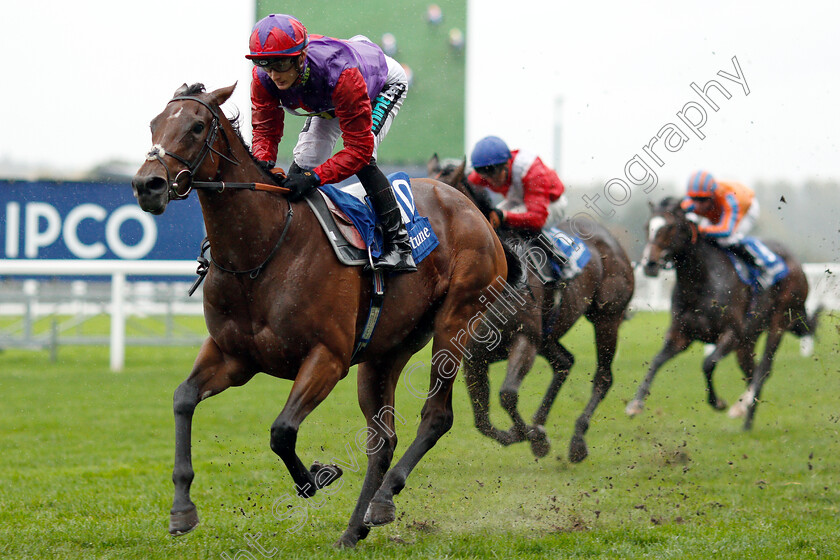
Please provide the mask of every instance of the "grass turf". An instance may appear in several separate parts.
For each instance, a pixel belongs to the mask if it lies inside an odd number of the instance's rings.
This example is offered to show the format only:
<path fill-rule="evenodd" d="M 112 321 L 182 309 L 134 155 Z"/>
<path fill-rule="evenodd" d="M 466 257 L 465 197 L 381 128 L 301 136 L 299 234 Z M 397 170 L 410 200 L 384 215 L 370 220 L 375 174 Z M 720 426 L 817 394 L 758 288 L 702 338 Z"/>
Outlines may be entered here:
<path fill-rule="evenodd" d="M 573 423 L 589 396 L 594 357 L 591 326 L 584 321 L 563 339 L 578 359 L 546 425 L 553 446 L 548 458 L 535 461 L 525 443 L 504 448 L 475 431 L 463 379 L 455 383 L 455 426 L 421 462 L 396 500 L 398 520 L 375 530 L 352 552 L 334 550 L 331 545 L 343 532 L 361 485 L 366 460 L 354 437 L 365 424 L 357 405 L 353 372 L 301 426 L 297 451 L 304 461 L 337 459 L 349 466 L 339 486 L 309 502 L 295 498 L 290 477 L 268 445 L 269 427 L 285 402 L 291 383 L 262 376 L 200 404 L 193 425 L 193 457 L 196 476 L 192 492 L 202 523 L 188 536 L 173 539 L 166 530 L 172 493 L 171 474 L 173 452 L 172 391 L 188 374 L 196 348 L 128 348 L 124 373 L 109 373 L 106 348 L 61 347 L 58 363 L 50 363 L 48 352 L 3 351 L 0 359 L 0 558 L 415 558 L 580 558 L 839 558 L 838 527 L 840 452 L 840 329 L 837 317 L 824 316 L 814 357 L 802 358 L 794 337 L 785 337 L 751 432 L 705 404 L 700 345 L 667 364 L 654 383 L 645 414 L 630 420 L 622 411 L 660 345 L 667 322 L 666 314 L 640 313 L 622 327 L 613 388 L 595 414 L 587 438 L 591 455 L 581 464 L 569 464 L 566 454 Z M 422 404 L 402 384 L 398 391 L 398 458 L 414 435 Z M 540 358 L 522 388 L 520 407 L 530 417 L 550 379 L 546 363 Z M 744 389 L 733 357 L 726 358 L 715 373 L 719 394 L 732 402 Z M 494 421 L 503 427 L 509 426 L 495 399 L 504 365 L 493 367 Z M 428 349 L 414 360 L 429 363 Z"/>

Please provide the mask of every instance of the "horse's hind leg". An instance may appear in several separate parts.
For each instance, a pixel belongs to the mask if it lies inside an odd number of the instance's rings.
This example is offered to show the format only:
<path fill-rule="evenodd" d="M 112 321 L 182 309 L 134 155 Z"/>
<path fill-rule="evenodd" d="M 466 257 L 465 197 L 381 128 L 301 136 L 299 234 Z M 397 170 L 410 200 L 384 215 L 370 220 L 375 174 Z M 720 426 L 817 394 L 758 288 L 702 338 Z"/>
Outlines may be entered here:
<path fill-rule="evenodd" d="M 475 425 L 479 432 L 498 441 L 504 436 L 502 431 L 492 425 L 489 414 L 490 405 L 489 398 L 490 391 L 489 382 L 489 364 L 480 358 L 465 360 L 464 369 L 465 380 L 473 409 Z"/>
<path fill-rule="evenodd" d="M 593 321 L 597 354 L 597 367 L 593 382 L 592 395 L 585 409 L 575 422 L 575 429 L 570 443 L 569 454 L 569 460 L 575 463 L 580 462 L 588 456 L 588 450 L 584 437 L 589 428 L 589 423 L 594 412 L 609 390 L 613 382 L 612 366 L 617 346 L 618 329 L 622 321 L 622 315 Z"/>
<path fill-rule="evenodd" d="M 194 475 L 191 459 L 191 427 L 194 410 L 200 401 L 219 393 L 231 386 L 242 385 L 253 376 L 255 372 L 249 372 L 239 363 L 229 357 L 224 356 L 213 340 L 208 338 L 202 346 L 190 375 L 174 392 L 173 406 L 175 421 L 175 458 L 172 478 L 174 486 L 174 497 L 170 517 L 169 532 L 173 535 L 181 535 L 193 530 L 199 521 L 196 508 L 190 497 L 190 488 Z"/>
<path fill-rule="evenodd" d="M 297 374 L 285 406 L 272 425 L 270 442 L 271 448 L 284 462 L 296 486 L 297 495 L 306 498 L 314 496 L 317 490 L 330 484 L 341 476 L 341 469 L 334 465 L 326 466 L 315 463 L 309 470 L 305 467 L 295 452 L 297 434 L 301 423 L 330 393 L 345 371 L 345 367 L 339 358 L 323 345 L 318 345 L 307 356 Z"/>
<path fill-rule="evenodd" d="M 646 376 L 638 388 L 634 400 L 629 403 L 625 410 L 626 414 L 632 417 L 642 412 L 645 399 L 649 395 L 652 382 L 658 370 L 669 360 L 686 349 L 691 342 L 686 336 L 672 328 L 667 334 L 664 346 L 652 361 Z"/>
<path fill-rule="evenodd" d="M 370 529 L 364 523 L 364 516 L 374 494 L 379 487 L 391 463 L 397 443 L 395 420 L 399 417 L 394 407 L 395 388 L 401 371 L 411 356 L 407 354 L 364 363 L 359 365 L 357 377 L 359 403 L 368 425 L 363 433 L 367 449 L 368 463 L 364 481 L 356 506 L 351 516 L 347 529 L 335 545 L 341 547 L 353 547 L 358 541 L 366 537 Z"/>

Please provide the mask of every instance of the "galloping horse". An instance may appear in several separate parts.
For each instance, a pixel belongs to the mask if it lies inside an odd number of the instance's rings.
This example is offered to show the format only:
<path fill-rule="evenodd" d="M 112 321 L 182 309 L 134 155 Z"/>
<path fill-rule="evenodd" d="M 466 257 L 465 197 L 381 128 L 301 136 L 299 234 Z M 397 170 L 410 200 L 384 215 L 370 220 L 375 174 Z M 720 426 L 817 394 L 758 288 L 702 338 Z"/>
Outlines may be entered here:
<path fill-rule="evenodd" d="M 337 466 L 316 464 L 307 469 L 294 450 L 300 424 L 357 362 L 359 403 L 367 421 L 368 466 L 361 492 L 347 529 L 336 544 L 353 547 L 371 528 L 395 520 L 394 496 L 402 490 L 411 471 L 453 423 L 452 386 L 463 352 L 453 340 L 504 285 L 508 268 L 502 245 L 485 219 L 465 197 L 435 180 L 411 180 L 417 211 L 429 219 L 440 245 L 422 261 L 417 272 L 388 277 L 384 305 L 370 344 L 353 359 L 354 346 L 365 326 L 373 288 L 369 273 L 340 264 L 314 215 L 305 202 L 290 203 L 283 195 L 229 188 L 233 184 L 278 184 L 256 163 L 234 125 L 219 108 L 233 93 L 235 85 L 205 94 L 203 84 L 183 85 L 151 124 L 153 147 L 131 183 L 141 209 L 154 214 L 162 213 L 171 199 L 184 198 L 199 181 L 213 182 L 217 188 L 198 191 L 212 255 L 204 286 L 204 310 L 209 337 L 202 345 L 190 375 L 174 392 L 175 433 L 174 496 L 169 532 L 178 535 L 194 529 L 199 519 L 188 492 L 194 476 L 191 459 L 191 421 L 197 403 L 230 387 L 243 385 L 259 372 L 293 381 L 289 398 L 271 428 L 270 447 L 284 462 L 301 496 L 310 497 L 342 475 Z M 394 395 L 399 375 L 411 356 L 427 344 L 433 338 L 430 390 L 423 407 L 416 437 L 396 465 L 390 468 L 397 440 L 394 425 Z"/>
<path fill-rule="evenodd" d="M 656 276 L 664 263 L 672 262 L 676 272 L 676 285 L 672 294 L 671 321 L 662 349 L 654 358 L 633 400 L 627 405 L 626 412 L 632 416 L 641 412 L 655 374 L 665 362 L 683 351 L 694 341 L 716 344 L 714 351 L 705 358 L 702 368 L 706 378 L 708 403 L 716 410 L 726 409 L 726 403 L 716 395 L 712 381 L 713 369 L 721 359 L 734 350 L 748 386 L 746 391 L 729 411 L 731 417 L 746 416 L 744 428 L 750 430 L 763 385 L 770 373 L 774 356 L 784 332 L 789 330 L 799 337 L 814 334 L 818 315 L 808 318 L 804 304 L 808 293 L 807 280 L 798 261 L 779 243 L 766 242 L 767 246 L 785 261 L 790 273 L 769 289 L 754 295 L 750 287 L 740 280 L 735 268 L 724 250 L 700 236 L 696 224 L 688 218 L 678 199 L 666 198 L 656 206 L 651 205 L 652 214 L 647 226 L 648 238 L 641 263 L 646 276 Z M 754 357 L 757 339 L 766 330 L 767 336 L 764 353 L 755 371 Z"/>
<path fill-rule="evenodd" d="M 465 378 L 473 405 L 475 424 L 481 433 L 505 445 L 528 440 L 535 455 L 542 458 L 549 452 L 549 444 L 544 427 L 547 416 L 574 362 L 574 356 L 558 340 L 584 315 L 594 326 L 597 355 L 597 368 L 594 375 L 592 395 L 582 414 L 577 418 L 569 449 L 569 460 L 579 462 L 586 458 L 588 451 L 584 437 L 595 409 L 607 393 L 613 382 L 612 363 L 616 351 L 618 330 L 634 290 L 633 270 L 627 255 L 615 239 L 603 227 L 593 225 L 592 236 L 585 241 L 593 255 L 579 275 L 568 281 L 542 282 L 532 266 L 527 265 L 527 284 L 517 290 L 518 297 L 507 300 L 515 309 L 510 321 L 497 325 L 503 341 L 495 347 L 475 343 L 467 346 L 464 363 Z M 552 379 L 541 404 L 533 416 L 531 425 L 527 425 L 518 411 L 518 394 L 522 381 L 532 367 L 538 353 L 547 359 L 553 371 Z M 506 376 L 500 390 L 500 402 L 513 421 L 512 429 L 504 432 L 493 426 L 489 417 L 489 394 L 488 365 L 506 359 L 508 363 Z M 436 154 L 428 163 L 429 176 L 436 177 L 464 193 L 485 213 L 490 209 L 465 180 L 465 162 L 441 166 Z M 518 242 L 515 232 L 503 228 L 498 232 L 503 244 Z M 565 221 L 560 227 L 565 231 L 572 231 Z"/>

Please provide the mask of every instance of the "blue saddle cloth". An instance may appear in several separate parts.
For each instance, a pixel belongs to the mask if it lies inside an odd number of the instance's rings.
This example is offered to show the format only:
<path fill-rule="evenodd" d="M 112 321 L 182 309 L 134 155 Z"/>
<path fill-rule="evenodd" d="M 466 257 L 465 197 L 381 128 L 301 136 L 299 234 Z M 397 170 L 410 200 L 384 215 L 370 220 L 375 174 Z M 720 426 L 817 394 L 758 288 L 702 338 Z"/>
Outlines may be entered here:
<path fill-rule="evenodd" d="M 377 257 L 381 254 L 383 243 L 381 231 L 376 226 L 376 215 L 365 196 L 365 192 L 361 185 L 357 183 L 339 189 L 333 185 L 326 185 L 319 187 L 350 219 L 356 227 L 370 249 L 373 257 Z M 439 245 L 438 239 L 426 217 L 418 215 L 416 209 L 408 175 L 402 171 L 388 176 L 402 215 L 409 236 L 415 263 L 419 263 Z"/>
<path fill-rule="evenodd" d="M 565 257 L 565 261 L 562 265 L 554 259 L 551 260 L 552 267 L 555 273 L 557 279 L 569 280 L 578 275 L 589 261 L 591 257 L 591 251 L 583 241 L 576 236 L 570 235 L 555 227 L 551 227 L 543 230 L 544 235 L 550 239 L 553 243 L 554 249 L 558 256 Z"/>
<path fill-rule="evenodd" d="M 761 255 L 765 263 L 767 270 L 773 273 L 772 277 L 764 288 L 774 285 L 789 274 L 789 268 L 784 260 L 778 255 L 772 251 L 762 242 L 758 238 L 748 236 L 742 240 L 742 244 L 747 245 L 752 249 L 754 253 Z M 749 286 L 755 291 L 763 288 L 759 283 L 759 279 L 762 274 L 762 270 L 757 267 L 749 265 L 730 251 L 725 251 L 733 265 L 740 280 L 745 284 Z"/>

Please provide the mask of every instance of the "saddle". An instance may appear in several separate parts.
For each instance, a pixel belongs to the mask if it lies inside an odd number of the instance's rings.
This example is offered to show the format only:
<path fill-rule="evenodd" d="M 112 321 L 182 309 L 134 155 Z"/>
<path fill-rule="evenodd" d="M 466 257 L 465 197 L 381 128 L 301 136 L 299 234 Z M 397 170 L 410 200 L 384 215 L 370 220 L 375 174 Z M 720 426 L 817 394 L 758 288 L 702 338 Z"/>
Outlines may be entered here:
<path fill-rule="evenodd" d="M 774 285 L 789 274 L 789 269 L 785 261 L 757 238 L 749 236 L 743 239 L 742 243 L 750 253 L 756 255 L 756 259 L 762 262 L 763 269 L 749 263 L 735 251 L 730 248 L 724 248 L 725 252 L 730 260 L 740 280 L 755 292 L 766 289 Z"/>
<path fill-rule="evenodd" d="M 342 210 L 320 189 L 315 188 L 308 192 L 305 196 L 305 200 L 315 215 L 327 237 L 339 261 L 343 264 L 349 266 L 357 266 L 364 265 L 369 262 L 367 245 L 361 234 L 348 215 Z"/>
<path fill-rule="evenodd" d="M 366 201 L 365 192 L 361 185 L 357 183 L 339 189 L 333 185 L 324 185 L 307 193 L 305 199 L 321 225 L 340 263 L 350 266 L 366 265 L 382 253 L 383 241 L 381 229 L 377 223 L 375 214 Z M 428 219 L 417 214 L 408 174 L 397 172 L 388 177 L 397 200 L 410 241 L 414 261 L 419 264 L 439 243 Z"/>

